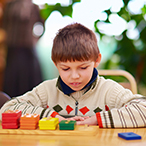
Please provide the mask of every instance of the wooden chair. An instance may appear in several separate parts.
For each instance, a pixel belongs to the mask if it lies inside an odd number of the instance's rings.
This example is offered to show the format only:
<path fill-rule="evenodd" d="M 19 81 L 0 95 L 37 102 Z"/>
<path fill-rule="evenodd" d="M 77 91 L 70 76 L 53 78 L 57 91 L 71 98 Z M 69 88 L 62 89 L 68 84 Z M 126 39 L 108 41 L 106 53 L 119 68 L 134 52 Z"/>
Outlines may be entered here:
<path fill-rule="evenodd" d="M 129 82 L 119 82 L 119 84 L 120 84 L 125 88 L 131 89 L 130 90 L 134 93 L 132 94 L 137 94 L 137 85 L 136 81 L 132 75 L 128 72 L 123 70 L 98 70 L 99 74 L 99 75 L 104 76 L 121 76 L 125 77 L 128 81 Z"/>
<path fill-rule="evenodd" d="M 5 102 L 11 99 L 10 96 L 5 93 L 1 91 L 0 92 L 0 109 L 2 107 Z"/>

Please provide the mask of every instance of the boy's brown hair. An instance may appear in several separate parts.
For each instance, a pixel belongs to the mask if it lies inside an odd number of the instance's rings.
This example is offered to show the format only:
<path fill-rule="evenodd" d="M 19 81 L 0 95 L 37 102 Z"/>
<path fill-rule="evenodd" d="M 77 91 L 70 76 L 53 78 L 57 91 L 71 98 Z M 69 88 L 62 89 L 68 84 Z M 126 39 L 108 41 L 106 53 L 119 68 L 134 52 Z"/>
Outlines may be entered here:
<path fill-rule="evenodd" d="M 59 31 L 55 38 L 54 38 L 52 50 L 52 59 L 55 64 L 59 63 L 57 62 L 75 61 L 82 61 L 89 60 L 96 61 L 100 52 L 97 44 L 97 40 L 95 35 L 92 30 L 91 30 L 84 26 L 78 23 L 74 23 L 74 24 L 67 25 L 67 26 L 59 30 Z"/>

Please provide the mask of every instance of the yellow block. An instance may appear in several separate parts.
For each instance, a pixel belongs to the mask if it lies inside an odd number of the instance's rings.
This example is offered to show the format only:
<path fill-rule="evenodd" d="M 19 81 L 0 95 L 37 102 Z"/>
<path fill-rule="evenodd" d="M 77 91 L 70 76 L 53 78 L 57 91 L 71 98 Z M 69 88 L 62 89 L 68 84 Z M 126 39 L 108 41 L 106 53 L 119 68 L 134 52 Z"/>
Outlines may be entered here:
<path fill-rule="evenodd" d="M 57 118 L 41 118 L 43 119 L 39 120 L 39 129 L 42 130 L 55 130 L 57 127 L 59 123 L 59 119 Z"/>

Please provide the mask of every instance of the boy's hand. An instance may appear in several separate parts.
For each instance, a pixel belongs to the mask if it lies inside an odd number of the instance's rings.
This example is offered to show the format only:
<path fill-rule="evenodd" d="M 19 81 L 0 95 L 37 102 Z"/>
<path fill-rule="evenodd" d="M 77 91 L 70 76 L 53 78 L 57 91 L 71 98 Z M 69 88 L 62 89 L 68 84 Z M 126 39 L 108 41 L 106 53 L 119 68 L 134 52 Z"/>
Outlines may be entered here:
<path fill-rule="evenodd" d="M 59 115 L 54 116 L 57 118 L 59 118 L 59 122 L 63 120 L 68 120 L 79 121 L 83 121 L 87 119 L 88 118 L 90 117 L 88 116 L 85 117 L 77 116 L 69 118 L 65 118 Z"/>
<path fill-rule="evenodd" d="M 78 116 L 74 116 L 76 117 L 66 118 L 66 120 L 68 120 L 79 121 L 83 121 L 88 118 L 90 117 L 88 116 L 84 117 Z"/>
<path fill-rule="evenodd" d="M 67 120 L 65 118 L 59 115 L 57 115 L 54 117 L 59 119 L 59 122 L 63 120 Z"/>
<path fill-rule="evenodd" d="M 82 121 L 77 121 L 76 124 L 79 125 L 83 125 L 87 124 L 88 125 L 98 125 L 97 119 L 95 114 L 94 116 L 88 118 Z"/>

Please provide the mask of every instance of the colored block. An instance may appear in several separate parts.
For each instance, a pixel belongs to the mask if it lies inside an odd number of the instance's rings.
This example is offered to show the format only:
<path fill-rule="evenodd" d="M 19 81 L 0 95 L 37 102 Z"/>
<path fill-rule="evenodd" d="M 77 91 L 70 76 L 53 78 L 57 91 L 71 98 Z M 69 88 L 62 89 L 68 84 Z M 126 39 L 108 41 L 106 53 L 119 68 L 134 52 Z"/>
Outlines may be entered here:
<path fill-rule="evenodd" d="M 20 119 L 22 112 L 20 110 L 16 110 L 12 111 L 13 110 L 9 110 L 3 113 L 2 114 L 2 124 L 1 124 L 3 129 L 15 129 L 19 128 Z"/>
<path fill-rule="evenodd" d="M 26 114 L 21 116 L 20 121 L 21 122 L 23 122 L 28 123 L 26 122 L 30 123 L 28 122 L 34 123 L 38 122 L 40 118 L 38 114 L 27 114 L 29 113 Z"/>
<path fill-rule="evenodd" d="M 2 122 L 5 123 L 11 123 L 9 122 L 14 123 L 20 122 L 19 121 L 20 118 L 16 118 L 10 117 L 12 118 L 2 118 Z"/>
<path fill-rule="evenodd" d="M 12 111 L 13 110 L 9 110 L 3 113 L 2 114 L 2 119 L 9 119 L 14 118 L 15 119 L 20 118 L 20 117 L 22 113 L 20 110 L 16 110 Z"/>
<path fill-rule="evenodd" d="M 74 130 L 76 122 L 77 121 L 73 121 L 63 120 L 59 123 L 59 129 L 62 130 Z"/>
<path fill-rule="evenodd" d="M 20 129 L 33 130 L 37 129 L 38 125 L 36 124 L 34 125 L 20 125 Z"/>
<path fill-rule="evenodd" d="M 43 119 L 39 120 L 39 129 L 42 130 L 55 130 L 57 128 L 59 121 L 59 119 L 57 118 L 41 118 Z"/>
<path fill-rule="evenodd" d="M 40 118 L 41 117 L 37 114 L 27 114 L 29 113 L 26 114 L 21 116 L 20 121 L 20 129 L 31 129 L 29 130 L 36 129 L 38 126 L 38 122 Z"/>
<path fill-rule="evenodd" d="M 19 128 L 19 124 L 15 123 L 3 123 L 1 124 L 3 129 L 15 129 Z"/>
<path fill-rule="evenodd" d="M 126 140 L 136 140 L 141 139 L 141 136 L 132 132 L 128 132 L 124 133 L 118 133 L 118 136 Z"/>

